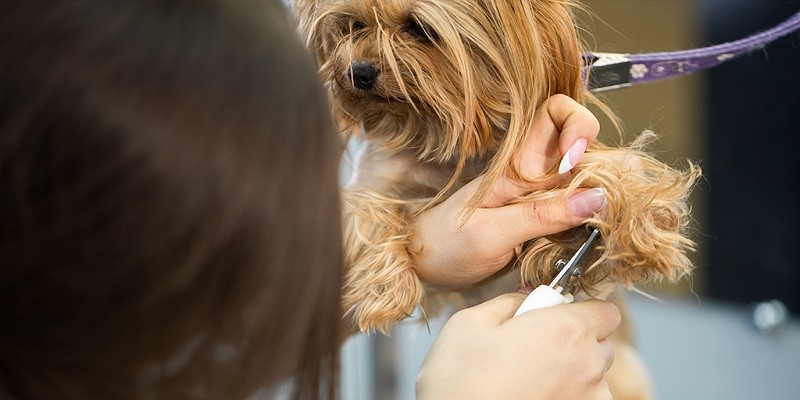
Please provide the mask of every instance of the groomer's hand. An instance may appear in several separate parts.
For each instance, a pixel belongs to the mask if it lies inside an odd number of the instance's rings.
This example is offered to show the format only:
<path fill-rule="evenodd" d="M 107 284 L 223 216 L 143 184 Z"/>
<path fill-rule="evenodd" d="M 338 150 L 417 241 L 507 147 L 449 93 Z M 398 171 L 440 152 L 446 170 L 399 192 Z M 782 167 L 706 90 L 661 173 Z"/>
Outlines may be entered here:
<path fill-rule="evenodd" d="M 604 375 L 612 365 L 614 357 L 612 346 L 607 338 L 618 328 L 621 320 L 619 310 L 609 302 L 593 300 L 530 311 L 511 319 L 526 295 L 515 293 L 500 296 L 475 307 L 458 312 L 448 321 L 426 357 L 417 380 L 417 396 L 418 400 L 521 399 L 599 400 L 612 398 Z"/>
<path fill-rule="evenodd" d="M 512 203 L 519 197 L 537 190 L 555 187 L 567 175 L 560 175 L 537 186 L 526 185 L 509 177 L 500 178 L 494 185 L 491 193 L 465 223 L 461 217 L 484 178 L 480 176 L 466 185 L 445 201 L 422 214 L 417 222 L 412 247 L 418 253 L 416 271 L 425 283 L 447 289 L 456 290 L 471 286 L 489 277 L 507 265 L 514 255 L 514 248 L 525 241 L 566 230 L 578 226 L 589 216 L 605 204 L 604 192 L 599 189 L 582 190 L 573 194 L 566 202 L 561 199 L 534 202 Z M 562 159 L 561 168 L 567 170 L 577 164 L 589 144 L 599 134 L 599 122 L 591 112 L 567 96 L 557 95 L 546 100 L 534 122 L 534 131 L 521 146 L 519 157 L 519 171 L 528 178 L 538 177 Z"/>

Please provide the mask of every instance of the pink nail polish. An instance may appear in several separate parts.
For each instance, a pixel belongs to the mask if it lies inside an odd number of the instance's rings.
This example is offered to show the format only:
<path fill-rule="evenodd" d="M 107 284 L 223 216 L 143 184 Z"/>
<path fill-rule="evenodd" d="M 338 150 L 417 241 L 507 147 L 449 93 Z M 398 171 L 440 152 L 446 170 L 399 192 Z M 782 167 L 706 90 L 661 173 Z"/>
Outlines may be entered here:
<path fill-rule="evenodd" d="M 577 217 L 588 217 L 603 208 L 606 203 L 605 191 L 600 188 L 593 188 L 571 196 L 568 200 L 568 208 L 573 215 Z"/>
<path fill-rule="evenodd" d="M 560 164 L 558 173 L 563 174 L 572 169 L 580 160 L 582 156 L 585 152 L 587 147 L 587 140 L 584 138 L 579 138 L 570 146 L 567 152 L 562 159 Z"/>

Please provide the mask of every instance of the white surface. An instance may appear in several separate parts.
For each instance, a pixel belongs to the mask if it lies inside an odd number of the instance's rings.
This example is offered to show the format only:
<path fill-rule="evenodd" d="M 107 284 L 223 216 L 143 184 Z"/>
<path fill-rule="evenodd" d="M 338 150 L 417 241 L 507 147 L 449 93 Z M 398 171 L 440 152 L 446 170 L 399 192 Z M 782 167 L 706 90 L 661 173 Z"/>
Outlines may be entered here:
<path fill-rule="evenodd" d="M 767 399 L 774 400 L 800 400 L 800 322 L 795 318 L 766 336 L 748 324 L 747 314 L 743 305 L 724 304 L 708 300 L 671 300 L 665 305 L 631 295 L 629 303 L 637 331 L 639 349 L 655 380 L 657 400 L 671 400 L 714 399 L 737 400 Z"/>
<path fill-rule="evenodd" d="M 340 353 L 340 395 L 342 400 L 370 400 L 375 399 L 375 390 L 374 385 L 375 379 L 374 372 L 375 368 L 374 364 L 373 339 L 371 336 L 360 334 L 351 336 L 345 343 Z"/>

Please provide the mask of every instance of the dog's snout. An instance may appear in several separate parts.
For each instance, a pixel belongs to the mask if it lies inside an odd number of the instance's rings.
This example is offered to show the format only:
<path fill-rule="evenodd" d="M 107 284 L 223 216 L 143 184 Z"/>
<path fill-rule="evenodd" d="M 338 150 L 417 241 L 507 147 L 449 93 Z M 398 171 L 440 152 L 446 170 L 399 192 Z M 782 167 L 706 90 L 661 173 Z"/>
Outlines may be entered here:
<path fill-rule="evenodd" d="M 367 62 L 354 62 L 350 69 L 350 77 L 357 88 L 364 90 L 369 90 L 373 88 L 379 73 L 379 71 L 374 64 Z"/>

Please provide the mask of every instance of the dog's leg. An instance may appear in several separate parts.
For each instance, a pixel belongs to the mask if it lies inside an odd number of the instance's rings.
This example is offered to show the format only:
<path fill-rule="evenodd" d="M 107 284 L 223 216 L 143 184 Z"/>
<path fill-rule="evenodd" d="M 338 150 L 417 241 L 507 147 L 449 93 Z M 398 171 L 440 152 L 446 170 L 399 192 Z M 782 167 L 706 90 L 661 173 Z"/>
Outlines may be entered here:
<path fill-rule="evenodd" d="M 614 400 L 649 400 L 653 398 L 651 378 L 645 365 L 635 347 L 635 336 L 633 323 L 621 288 L 617 288 L 607 299 L 618 307 L 622 316 L 622 326 L 609 338 L 614 348 L 615 354 L 615 359 L 611 369 L 607 372 L 606 378 Z"/>
<path fill-rule="evenodd" d="M 625 287 L 609 282 L 601 282 L 593 288 L 598 291 L 593 297 L 606 300 L 615 304 L 618 308 L 622 318 L 620 327 L 609 338 L 615 353 L 614 363 L 605 376 L 614 400 L 649 400 L 653 398 L 651 377 L 635 346 L 635 328 L 627 304 L 624 292 Z M 588 298 L 587 294 L 581 294 L 575 299 L 580 300 Z"/>
<path fill-rule="evenodd" d="M 413 260 L 408 252 L 410 219 L 406 201 L 395 199 L 366 188 L 352 188 L 343 193 L 345 234 L 345 255 L 348 268 L 345 277 L 343 299 L 346 315 L 352 318 L 354 325 L 361 331 L 378 330 L 386 333 L 391 325 L 410 315 L 423 296 L 422 286 L 413 269 Z"/>
<path fill-rule="evenodd" d="M 380 153 L 367 143 L 354 164 L 354 176 L 343 192 L 343 214 L 345 233 L 345 252 L 347 269 L 344 285 L 343 301 L 346 314 L 358 330 L 365 331 L 378 330 L 386 333 L 391 325 L 409 316 L 423 299 L 424 289 L 414 270 L 414 262 L 409 250 L 413 219 L 416 213 L 426 205 L 439 189 L 443 174 L 436 171 L 437 167 L 418 163 L 411 154 L 404 153 L 389 155 Z"/>

